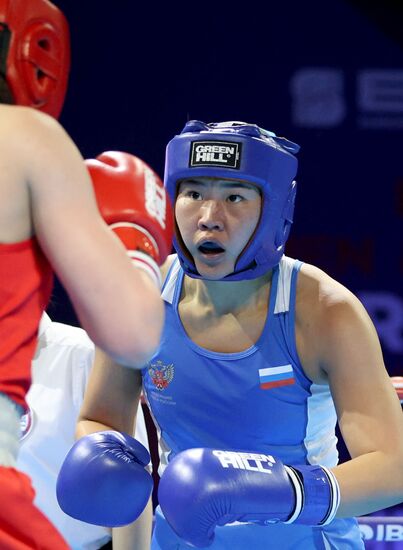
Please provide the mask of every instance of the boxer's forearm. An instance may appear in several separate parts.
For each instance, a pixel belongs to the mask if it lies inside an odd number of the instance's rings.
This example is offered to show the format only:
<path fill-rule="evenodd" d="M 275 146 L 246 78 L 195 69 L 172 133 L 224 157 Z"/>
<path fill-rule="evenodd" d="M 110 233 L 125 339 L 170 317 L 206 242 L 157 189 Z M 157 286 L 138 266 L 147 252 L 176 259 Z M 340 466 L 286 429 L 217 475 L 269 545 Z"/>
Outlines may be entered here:
<path fill-rule="evenodd" d="M 75 434 L 76 439 L 79 439 L 84 436 L 96 432 L 110 430 L 114 430 L 113 426 L 90 420 L 84 419 L 78 421 Z"/>
<path fill-rule="evenodd" d="M 355 458 L 340 465 L 332 470 L 339 483 L 341 496 L 341 502 L 338 510 L 337 517 L 345 517 L 365 515 L 403 502 L 403 479 L 402 462 L 395 456 L 377 451 Z"/>
<path fill-rule="evenodd" d="M 138 519 L 134 522 L 126 526 L 112 529 L 113 550 L 146 550 L 150 548 L 151 540 L 152 524 L 153 510 L 151 497 L 146 507 Z"/>

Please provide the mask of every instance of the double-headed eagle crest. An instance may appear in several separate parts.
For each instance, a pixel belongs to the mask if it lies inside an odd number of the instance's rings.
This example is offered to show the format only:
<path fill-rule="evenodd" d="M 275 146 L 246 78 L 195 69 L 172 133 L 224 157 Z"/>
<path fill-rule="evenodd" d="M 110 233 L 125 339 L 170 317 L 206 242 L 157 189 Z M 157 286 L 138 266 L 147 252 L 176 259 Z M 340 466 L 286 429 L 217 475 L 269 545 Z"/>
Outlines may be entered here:
<path fill-rule="evenodd" d="M 157 389 L 161 391 L 167 388 L 173 378 L 174 374 L 174 364 L 164 365 L 162 361 L 159 360 L 154 363 L 150 364 L 148 368 L 148 372 L 152 382 Z"/>

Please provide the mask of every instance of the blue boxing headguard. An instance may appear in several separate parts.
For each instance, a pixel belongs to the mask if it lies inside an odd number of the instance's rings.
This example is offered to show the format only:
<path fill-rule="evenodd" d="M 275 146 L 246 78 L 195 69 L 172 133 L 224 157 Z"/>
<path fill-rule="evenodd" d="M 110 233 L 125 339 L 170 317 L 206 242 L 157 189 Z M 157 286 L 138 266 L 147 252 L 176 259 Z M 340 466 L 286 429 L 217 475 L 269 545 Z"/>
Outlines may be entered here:
<path fill-rule="evenodd" d="M 300 150 L 298 145 L 261 128 L 256 125 L 241 122 L 205 123 L 198 121 L 190 121 L 185 126 L 180 135 L 175 136 L 168 144 L 166 152 L 165 175 L 165 186 L 174 205 L 176 199 L 177 184 L 180 180 L 199 177 L 242 180 L 255 184 L 262 192 L 262 208 L 260 220 L 253 236 L 236 261 L 234 272 L 226 276 L 223 281 L 254 279 L 264 274 L 280 262 L 292 223 L 296 190 L 296 177 L 298 161 L 294 155 Z M 185 273 L 194 278 L 200 278 L 192 258 L 184 245 L 177 228 L 174 246 Z"/>

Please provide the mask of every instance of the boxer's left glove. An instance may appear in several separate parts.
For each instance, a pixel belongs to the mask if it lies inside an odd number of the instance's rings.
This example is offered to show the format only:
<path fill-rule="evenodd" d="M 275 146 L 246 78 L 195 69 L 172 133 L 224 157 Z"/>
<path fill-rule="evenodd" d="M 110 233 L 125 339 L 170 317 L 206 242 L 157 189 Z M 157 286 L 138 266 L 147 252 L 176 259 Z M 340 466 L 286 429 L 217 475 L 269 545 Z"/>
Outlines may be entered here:
<path fill-rule="evenodd" d="M 136 266 L 146 270 L 160 285 L 160 274 L 158 266 L 162 265 L 172 248 L 173 228 L 173 213 L 169 198 L 159 177 L 147 164 L 137 157 L 128 153 L 115 151 L 109 151 L 101 154 L 94 159 L 87 159 L 85 163 L 91 177 L 99 209 L 104 220 L 119 237 L 123 243 Z"/>
<path fill-rule="evenodd" d="M 128 524 L 137 519 L 144 509 L 150 497 L 153 487 L 152 477 L 145 468 L 151 459 L 145 447 L 131 436 L 115 431 L 103 431 L 84 436 L 75 443 L 66 456 L 58 476 L 56 489 L 57 499 L 62 510 L 73 518 L 92 524 L 108 527 L 116 527 Z"/>
<path fill-rule="evenodd" d="M 238 521 L 265 525 L 273 523 L 299 523 L 309 525 L 326 525 L 335 517 L 339 502 L 339 490 L 337 482 L 333 474 L 325 468 L 307 465 L 294 467 L 285 466 L 279 459 L 263 454 L 206 449 L 190 449 L 178 454 L 167 466 L 159 482 L 158 497 L 161 508 L 168 522 L 174 531 L 189 544 L 198 547 L 207 547 L 214 541 L 214 527 Z"/>

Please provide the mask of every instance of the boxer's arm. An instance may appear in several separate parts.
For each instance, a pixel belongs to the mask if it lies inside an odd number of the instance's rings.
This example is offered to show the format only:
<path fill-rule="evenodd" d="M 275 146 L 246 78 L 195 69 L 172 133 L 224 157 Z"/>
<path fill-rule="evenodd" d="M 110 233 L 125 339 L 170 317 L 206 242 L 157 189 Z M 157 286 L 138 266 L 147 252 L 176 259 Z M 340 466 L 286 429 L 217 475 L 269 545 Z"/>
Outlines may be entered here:
<path fill-rule="evenodd" d="M 317 335 L 318 356 L 324 375 L 328 379 L 335 404 L 342 435 L 352 459 L 333 469 L 340 486 L 341 501 L 337 516 L 363 515 L 399 503 L 403 501 L 403 432 L 402 411 L 384 364 L 379 340 L 374 327 L 362 304 L 346 289 L 326 276 L 319 274 L 320 314 L 313 328 Z"/>
<path fill-rule="evenodd" d="M 76 439 L 97 431 L 114 430 L 131 434 L 135 425 L 142 384 L 140 371 L 129 369 L 115 361 L 101 350 L 96 348 L 94 363 L 89 378 L 82 406 L 79 414 L 76 431 Z"/>
<path fill-rule="evenodd" d="M 153 514 L 153 503 L 151 497 L 141 516 L 134 522 L 126 526 L 112 529 L 112 541 L 114 550 L 142 550 L 150 548 L 151 541 Z M 144 414 L 141 403 L 140 403 L 137 413 L 137 417 L 135 427 L 135 438 L 145 446 L 149 451 L 149 442 Z M 150 462 L 150 472 L 152 467 Z"/>
<path fill-rule="evenodd" d="M 97 349 L 94 364 L 84 398 L 77 429 L 78 439 L 67 455 L 58 475 L 56 491 L 59 504 L 63 511 L 69 515 L 84 522 L 107 527 L 115 527 L 130 524 L 139 518 L 147 504 L 151 495 L 153 482 L 148 467 L 150 457 L 147 449 L 137 440 L 131 436 L 135 422 L 141 385 L 140 372 L 116 364 L 104 354 Z M 147 516 L 144 516 L 136 530 L 139 537 L 147 538 Z"/>
<path fill-rule="evenodd" d="M 15 164 L 19 163 L 31 201 L 32 213 L 32 226 L 42 247 L 67 291 L 80 320 L 94 342 L 102 347 L 117 360 L 132 366 L 141 366 L 154 350 L 158 343 L 163 320 L 163 307 L 158 290 L 146 273 L 133 268 L 121 243 L 100 217 L 89 176 L 79 152 L 69 137 L 56 121 L 39 113 L 29 111 L 18 123 L 17 133 L 24 137 L 15 152 Z"/>
<path fill-rule="evenodd" d="M 112 529 L 112 542 L 114 550 L 142 550 L 150 548 L 151 540 L 152 527 L 153 511 L 152 500 L 151 497 L 145 509 L 136 521 L 126 526 Z"/>

